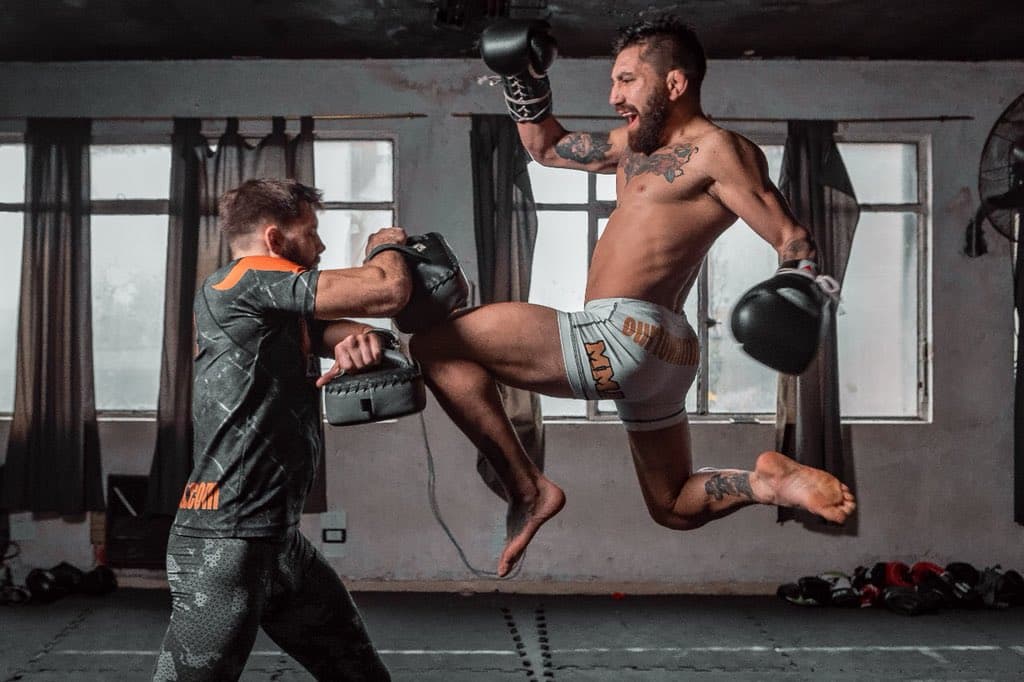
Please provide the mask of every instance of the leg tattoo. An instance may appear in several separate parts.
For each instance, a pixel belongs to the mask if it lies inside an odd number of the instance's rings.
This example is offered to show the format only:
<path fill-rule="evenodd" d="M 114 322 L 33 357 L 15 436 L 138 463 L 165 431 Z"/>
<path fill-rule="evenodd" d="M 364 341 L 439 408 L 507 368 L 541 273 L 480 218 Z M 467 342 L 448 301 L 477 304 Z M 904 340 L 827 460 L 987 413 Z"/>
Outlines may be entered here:
<path fill-rule="evenodd" d="M 736 473 L 716 473 L 710 476 L 705 483 L 705 493 L 716 500 L 721 501 L 726 495 L 742 497 L 753 501 L 754 495 L 750 483 L 749 472 L 738 472 Z"/>

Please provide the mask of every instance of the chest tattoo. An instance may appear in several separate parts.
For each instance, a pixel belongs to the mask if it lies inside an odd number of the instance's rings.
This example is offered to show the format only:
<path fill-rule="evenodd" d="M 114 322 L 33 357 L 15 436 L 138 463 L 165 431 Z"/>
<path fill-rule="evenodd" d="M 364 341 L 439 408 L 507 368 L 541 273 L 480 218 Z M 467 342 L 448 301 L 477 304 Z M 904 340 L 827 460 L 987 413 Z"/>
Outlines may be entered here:
<path fill-rule="evenodd" d="M 634 177 L 641 174 L 650 173 L 664 177 L 666 181 L 670 183 L 684 174 L 684 167 L 698 151 L 698 147 L 691 144 L 683 144 L 671 148 L 665 151 L 660 151 L 648 156 L 638 153 L 629 153 L 623 162 L 624 173 L 627 184 Z"/>

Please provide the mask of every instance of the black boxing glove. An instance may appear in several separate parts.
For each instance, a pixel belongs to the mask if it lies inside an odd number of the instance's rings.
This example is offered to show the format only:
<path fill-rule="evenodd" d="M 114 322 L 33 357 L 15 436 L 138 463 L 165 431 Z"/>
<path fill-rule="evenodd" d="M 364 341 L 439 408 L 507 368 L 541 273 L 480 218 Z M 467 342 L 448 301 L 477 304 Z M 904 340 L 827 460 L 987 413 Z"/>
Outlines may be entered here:
<path fill-rule="evenodd" d="M 817 353 L 825 305 L 838 294 L 838 284 L 830 277 L 818 275 L 816 264 L 808 260 L 784 262 L 773 277 L 753 287 L 742 296 L 732 311 L 731 324 L 733 335 L 751 357 L 779 372 L 796 375 L 805 371 Z"/>
<path fill-rule="evenodd" d="M 550 84 L 546 73 L 554 58 L 556 51 L 555 41 L 548 33 L 548 23 L 537 20 L 507 20 L 490 26 L 481 34 L 480 44 L 481 56 L 488 67 L 501 76 L 508 112 L 515 122 L 539 122 L 550 116 L 552 108 Z"/>

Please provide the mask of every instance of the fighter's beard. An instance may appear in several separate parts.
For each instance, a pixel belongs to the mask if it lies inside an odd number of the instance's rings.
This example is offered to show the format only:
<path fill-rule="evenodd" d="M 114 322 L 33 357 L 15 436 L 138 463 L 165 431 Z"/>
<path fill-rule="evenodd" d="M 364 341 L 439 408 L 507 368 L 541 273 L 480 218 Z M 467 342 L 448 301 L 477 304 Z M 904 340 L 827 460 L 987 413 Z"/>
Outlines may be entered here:
<path fill-rule="evenodd" d="M 655 90 L 648 99 L 645 107 L 648 113 L 639 116 L 639 124 L 635 131 L 630 131 L 628 137 L 628 143 L 631 150 L 649 156 L 662 146 L 662 136 L 669 111 L 668 89 L 663 87 Z"/>

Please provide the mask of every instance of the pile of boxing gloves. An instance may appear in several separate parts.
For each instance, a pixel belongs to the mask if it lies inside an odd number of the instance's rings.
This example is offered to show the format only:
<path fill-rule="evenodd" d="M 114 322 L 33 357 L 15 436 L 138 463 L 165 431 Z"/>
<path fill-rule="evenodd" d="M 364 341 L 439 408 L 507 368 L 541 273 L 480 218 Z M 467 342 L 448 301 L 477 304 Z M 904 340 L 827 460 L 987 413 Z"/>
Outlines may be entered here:
<path fill-rule="evenodd" d="M 26 577 L 25 583 L 26 601 L 43 604 L 50 603 L 67 596 L 77 594 L 100 596 L 110 593 L 117 588 L 117 581 L 113 570 L 104 565 L 99 565 L 87 572 L 80 569 L 67 562 L 62 562 L 48 569 L 36 568 L 31 570 Z"/>
<path fill-rule="evenodd" d="M 998 564 L 980 571 L 966 562 L 953 562 L 943 567 L 931 562 L 921 561 L 911 565 L 901 562 L 878 562 L 871 566 L 858 566 L 852 575 L 834 571 L 800 578 L 796 583 L 782 584 L 777 591 L 777 596 L 791 604 L 802 606 L 829 606 L 854 608 L 883 607 L 902 615 L 916 615 L 933 612 L 946 608 L 976 609 L 983 608 L 997 609 L 1024 605 L 1024 577 L 1016 570 L 1003 570 Z"/>

